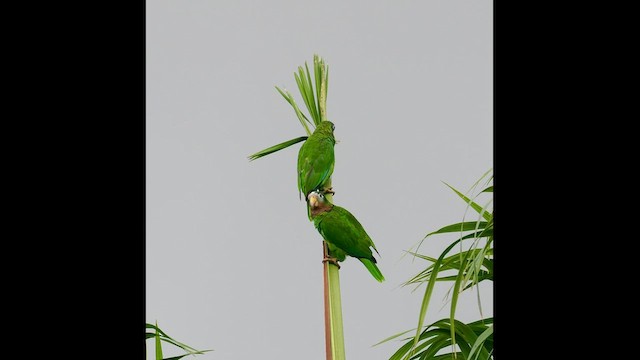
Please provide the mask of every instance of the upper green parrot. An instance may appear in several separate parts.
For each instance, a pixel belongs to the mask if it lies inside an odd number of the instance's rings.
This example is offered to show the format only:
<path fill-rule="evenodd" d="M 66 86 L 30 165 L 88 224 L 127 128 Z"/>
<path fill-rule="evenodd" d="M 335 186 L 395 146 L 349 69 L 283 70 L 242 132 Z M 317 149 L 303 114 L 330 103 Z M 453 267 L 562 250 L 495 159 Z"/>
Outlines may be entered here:
<path fill-rule="evenodd" d="M 376 264 L 377 260 L 373 257 L 372 248 L 379 254 L 372 240 L 368 235 L 358 220 L 347 210 L 339 206 L 330 203 L 322 193 L 312 191 L 308 196 L 308 202 L 313 220 L 315 226 L 327 243 L 330 253 L 336 258 L 326 258 L 325 261 L 330 261 L 339 266 L 336 261 L 344 261 L 347 255 L 357 258 L 361 261 L 375 279 L 380 282 L 385 281 L 384 277 Z"/>
<path fill-rule="evenodd" d="M 332 122 L 326 121 L 322 121 L 318 125 L 311 136 L 305 141 L 299 150 L 297 168 L 299 193 L 303 195 L 307 200 L 307 195 L 312 191 L 319 190 L 323 193 L 328 192 L 333 193 L 331 188 L 325 189 L 325 185 L 330 178 L 333 172 L 335 159 L 334 152 L 335 139 L 333 133 L 335 126 Z"/>

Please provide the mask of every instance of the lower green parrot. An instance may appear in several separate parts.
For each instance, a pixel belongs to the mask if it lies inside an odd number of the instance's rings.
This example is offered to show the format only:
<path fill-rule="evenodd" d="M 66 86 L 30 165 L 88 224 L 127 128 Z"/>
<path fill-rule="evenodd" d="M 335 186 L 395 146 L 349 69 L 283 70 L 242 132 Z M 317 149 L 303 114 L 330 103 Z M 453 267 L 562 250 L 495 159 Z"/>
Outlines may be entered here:
<path fill-rule="evenodd" d="M 347 255 L 353 257 L 358 258 L 377 281 L 381 282 L 385 280 L 381 272 L 377 266 L 371 248 L 379 254 L 373 242 L 360 223 L 350 212 L 343 208 L 329 202 L 321 192 L 313 191 L 308 194 L 308 202 L 312 218 L 315 226 L 327 243 L 330 253 L 336 258 L 328 257 L 322 261 L 330 261 L 339 267 L 337 261 L 344 261 Z"/>

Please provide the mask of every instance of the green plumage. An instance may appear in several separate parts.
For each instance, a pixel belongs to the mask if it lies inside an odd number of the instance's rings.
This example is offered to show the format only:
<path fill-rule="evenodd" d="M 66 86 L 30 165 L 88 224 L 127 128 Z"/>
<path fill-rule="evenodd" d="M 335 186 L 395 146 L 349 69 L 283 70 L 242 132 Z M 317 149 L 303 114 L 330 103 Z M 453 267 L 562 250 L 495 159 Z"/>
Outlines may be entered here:
<path fill-rule="evenodd" d="M 316 197 L 311 202 L 312 207 L 311 212 L 313 221 L 315 226 L 327 243 L 329 248 L 330 254 L 335 257 L 338 261 L 344 261 L 347 255 L 353 257 L 358 258 L 365 266 L 374 278 L 380 282 L 384 281 L 384 277 L 377 266 L 376 261 L 371 250 L 372 248 L 379 254 L 373 242 L 360 223 L 349 211 L 339 206 L 329 203 L 323 195 L 314 192 L 309 197 Z"/>
<path fill-rule="evenodd" d="M 333 133 L 335 127 L 333 123 L 328 121 L 322 121 L 316 128 L 312 135 L 304 142 L 299 151 L 297 168 L 299 193 L 306 198 L 311 191 L 319 189 L 323 189 L 325 185 L 329 180 L 333 172 L 335 159 L 334 152 L 335 139 Z"/>

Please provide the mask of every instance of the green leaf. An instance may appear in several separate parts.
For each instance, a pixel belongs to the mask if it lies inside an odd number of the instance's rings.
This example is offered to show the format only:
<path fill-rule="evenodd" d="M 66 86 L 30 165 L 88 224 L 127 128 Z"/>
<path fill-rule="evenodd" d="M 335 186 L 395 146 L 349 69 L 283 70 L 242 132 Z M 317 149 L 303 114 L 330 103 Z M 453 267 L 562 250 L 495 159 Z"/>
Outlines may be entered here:
<path fill-rule="evenodd" d="M 493 235 L 493 228 L 487 228 L 480 231 L 475 232 L 462 237 L 460 240 L 464 240 L 472 238 L 477 238 L 488 237 Z"/>
<path fill-rule="evenodd" d="M 305 63 L 305 68 L 308 86 L 305 90 L 308 92 L 307 96 L 309 99 L 310 106 L 313 110 L 313 118 L 317 126 L 321 121 L 320 113 L 317 101 L 315 94 L 312 81 L 310 72 L 306 62 Z M 315 87 L 320 89 L 320 83 L 316 81 Z M 315 62 L 314 64 L 314 70 L 315 68 Z"/>
<path fill-rule="evenodd" d="M 419 337 L 419 345 L 414 348 L 412 353 L 409 353 L 413 344 L 413 339 L 407 339 L 409 341 L 400 347 L 388 360 L 425 359 L 431 360 L 440 359 L 445 359 L 449 360 L 455 357 L 462 360 L 469 359 L 472 345 L 478 342 L 479 337 L 493 322 L 493 318 L 483 319 L 466 324 L 455 319 L 455 330 L 458 341 L 455 345 L 459 347 L 460 351 L 456 351 L 452 341 L 451 332 L 453 326 L 449 318 L 445 318 L 437 321 L 424 328 Z M 475 354 L 479 360 L 488 360 L 490 355 L 489 351 L 493 347 L 483 347 L 476 350 Z M 485 342 L 492 346 L 492 338 L 488 337 Z M 446 350 L 450 348 L 449 352 L 441 353 Z"/>
<path fill-rule="evenodd" d="M 169 336 L 163 331 L 158 327 L 147 323 L 146 328 L 154 329 L 157 333 L 153 334 L 156 338 L 156 347 L 159 346 L 158 342 L 163 341 L 171 344 L 182 349 L 188 353 L 193 355 L 198 354 L 204 354 L 205 352 L 214 351 L 212 350 L 198 350 L 190 346 L 180 342 L 174 339 Z M 146 333 L 148 338 L 150 333 Z"/>
<path fill-rule="evenodd" d="M 454 353 L 449 353 L 437 355 L 431 358 L 433 359 L 430 360 L 450 360 L 459 358 L 460 359 L 464 359 L 463 357 L 463 353 L 461 352 L 456 352 Z"/>
<path fill-rule="evenodd" d="M 299 108 L 295 102 L 292 95 L 287 91 L 286 90 L 282 90 L 276 86 L 276 89 L 294 109 L 299 116 L 301 121 L 303 121 L 302 125 L 306 127 L 306 124 L 304 124 L 304 120 L 308 123 L 313 125 L 313 124 L 299 109 Z"/>
<path fill-rule="evenodd" d="M 493 317 L 489 317 L 487 318 L 483 318 L 467 324 L 477 335 L 479 335 L 483 332 L 490 326 L 492 325 L 494 321 Z"/>
<path fill-rule="evenodd" d="M 402 285 L 415 284 L 419 287 L 422 283 L 426 283 L 415 334 L 410 342 L 404 345 L 394 355 L 398 359 L 428 359 L 441 358 L 442 352 L 446 347 L 451 347 L 450 355 L 459 354 L 462 359 L 467 359 L 478 336 L 477 329 L 455 320 L 455 315 L 460 293 L 484 280 L 493 280 L 493 246 L 493 216 L 489 209 L 490 200 L 483 208 L 474 201 L 478 195 L 468 197 L 446 183 L 444 183 L 480 215 L 478 221 L 464 221 L 449 225 L 427 234 L 418 244 L 417 249 L 428 236 L 446 233 L 460 233 L 460 237 L 454 241 L 436 258 L 414 252 L 406 252 L 432 263 L 428 267 Z M 426 330 L 421 333 L 432 293 L 436 283 L 442 281 L 454 281 L 451 298 L 449 317 L 429 326 L 445 330 L 446 334 L 433 330 Z M 474 350 L 474 356 L 479 360 L 488 360 L 493 348 L 483 348 Z M 473 186 L 471 191 L 475 191 L 476 187 L 490 172 L 486 172 Z M 466 250 L 462 251 L 462 243 L 466 240 L 473 240 Z M 482 192 L 493 193 L 493 187 L 485 184 Z M 452 250 L 457 244 L 461 251 L 452 255 Z M 482 325 L 482 331 L 486 331 L 486 326 Z M 493 340 L 487 340 L 491 346 Z M 480 297 L 478 289 L 478 302 Z M 492 175 L 487 181 L 491 181 Z M 479 304 L 481 314 L 482 309 Z"/>
<path fill-rule="evenodd" d="M 322 96 L 322 88 L 321 84 L 326 81 L 323 77 L 323 71 L 324 65 L 319 59 L 318 55 L 314 55 L 314 73 L 316 88 L 316 98 L 318 102 L 318 110 L 323 106 L 321 106 L 322 100 L 321 102 Z M 320 116 L 319 122 L 325 119 L 324 118 L 321 113 Z"/>
<path fill-rule="evenodd" d="M 146 328 L 149 329 L 153 329 L 157 331 L 155 332 L 159 332 L 162 336 L 167 336 L 160 328 L 152 324 L 146 323 Z M 154 334 L 155 336 L 155 333 Z"/>
<path fill-rule="evenodd" d="M 434 281 L 429 281 L 425 290 L 425 293 L 423 297 L 423 301 L 421 305 L 418 324 L 416 329 L 421 329 L 423 325 L 431 295 L 436 282 Z M 439 270 L 440 264 L 443 260 L 445 256 L 461 239 L 459 239 L 447 247 L 436 261 L 434 264 L 434 266 L 431 277 L 436 277 Z M 419 340 L 419 333 L 417 333 L 414 339 L 414 346 L 416 346 Z"/>
<path fill-rule="evenodd" d="M 458 275 L 457 275 L 453 289 L 453 293 L 451 301 L 450 310 L 451 334 L 451 342 L 454 347 L 456 343 L 455 334 L 455 314 L 457 306 L 457 303 L 463 278 L 464 272 L 465 274 L 466 267 L 462 271 L 458 271 Z M 470 251 L 466 251 L 464 257 L 460 263 L 466 264 L 469 257 Z"/>
<path fill-rule="evenodd" d="M 493 325 L 492 325 L 486 329 L 483 333 L 479 335 L 475 342 L 474 342 L 468 357 L 470 359 L 477 350 L 478 352 L 476 355 L 476 360 L 480 353 L 478 350 L 484 343 L 487 338 L 493 334 Z"/>
<path fill-rule="evenodd" d="M 467 251 L 463 251 L 453 255 L 448 256 L 441 260 L 438 266 L 440 271 L 447 270 L 453 270 L 462 271 L 466 273 L 469 267 L 469 263 L 464 263 L 460 260 L 466 255 Z M 431 278 L 432 274 L 431 274 L 437 260 L 437 259 L 412 252 L 406 252 L 414 255 L 414 256 L 434 263 L 418 274 L 403 284 L 405 286 L 409 284 L 427 281 Z M 492 229 L 482 229 L 484 230 L 474 232 L 460 238 L 457 241 L 472 239 L 476 240 L 481 237 L 486 237 L 492 234 Z M 476 257 L 483 252 L 486 254 L 492 254 L 493 252 L 489 246 L 491 241 L 490 239 L 484 249 L 476 249 L 468 250 L 471 252 L 470 256 Z M 438 277 L 436 281 L 448 280 L 450 277 Z"/>
<path fill-rule="evenodd" d="M 405 331 L 391 336 L 385 339 L 380 341 L 371 347 L 376 346 L 394 339 L 406 334 L 410 332 L 415 331 L 415 329 L 412 329 Z"/>
<path fill-rule="evenodd" d="M 488 239 L 484 247 L 481 249 L 474 248 L 472 257 L 471 255 L 472 260 L 468 261 L 463 271 L 466 275 L 462 283 L 462 287 L 468 288 L 464 285 L 473 277 L 473 281 L 471 284 L 479 282 L 479 276 L 482 271 L 482 267 L 486 265 L 488 260 L 491 260 L 487 257 L 493 253 L 493 249 L 491 247 L 492 239 Z M 490 263 L 491 268 L 487 268 L 487 271 L 492 268 L 492 263 Z M 477 240 L 474 244 L 475 245 L 479 244 Z"/>
<path fill-rule="evenodd" d="M 165 360 L 177 360 L 189 355 L 194 355 L 190 353 L 186 353 L 188 354 L 185 354 L 173 357 L 162 359 Z"/>
<path fill-rule="evenodd" d="M 420 351 L 425 348 L 432 345 L 436 341 L 443 335 L 447 336 L 447 331 L 436 328 L 432 328 L 433 324 L 425 328 L 421 334 L 420 337 L 421 344 L 413 349 L 413 353 L 417 353 L 417 355 L 413 357 L 416 358 L 420 356 Z M 413 356 L 409 352 L 412 348 L 413 343 L 413 339 L 409 339 L 411 340 L 401 347 L 389 360 L 397 360 Z"/>
<path fill-rule="evenodd" d="M 487 269 L 489 273 L 493 273 L 493 259 L 484 258 L 483 266 Z M 489 251 L 486 252 L 489 253 Z"/>
<path fill-rule="evenodd" d="M 299 90 L 305 104 L 313 120 L 316 125 L 318 124 L 319 115 L 316 107 L 313 88 L 311 80 L 306 62 L 305 61 L 306 75 L 304 70 L 300 65 L 298 68 L 298 73 L 293 73 Z"/>
<path fill-rule="evenodd" d="M 328 84 L 328 67 L 325 63 L 323 59 L 316 54 L 314 57 L 314 73 L 315 77 L 318 106 L 320 113 L 320 121 L 327 120 L 326 113 L 326 103 Z"/>
<path fill-rule="evenodd" d="M 285 90 L 285 91 L 282 90 L 276 86 L 277 91 L 285 98 L 293 108 L 300 122 L 304 128 L 308 136 L 311 136 L 312 132 L 309 128 L 305 122 L 305 121 L 311 124 L 311 123 L 308 119 L 300 110 L 298 106 L 292 96 L 289 92 Z"/>
<path fill-rule="evenodd" d="M 437 234 L 454 232 L 458 232 L 467 231 L 485 228 L 487 226 L 488 222 L 481 221 L 477 222 L 473 221 L 471 222 L 464 222 L 452 224 L 444 227 L 436 231 L 430 233 L 425 236 L 425 238 L 432 235 Z"/>
<path fill-rule="evenodd" d="M 270 147 L 248 156 L 249 162 L 254 160 L 286 148 L 299 142 L 305 141 L 309 137 L 305 136 L 295 138 L 276 145 Z"/>
<path fill-rule="evenodd" d="M 487 220 L 491 220 L 492 217 L 490 213 L 486 212 L 485 209 L 477 204 L 460 192 L 445 182 L 443 183 L 451 189 L 466 202 L 475 210 L 480 214 Z"/>
<path fill-rule="evenodd" d="M 448 346 L 452 345 L 451 340 L 445 336 L 441 336 L 437 338 L 437 340 L 427 348 L 421 356 L 420 359 L 427 359 L 431 358 L 436 355 L 436 353 L 443 349 L 447 348 Z"/>
<path fill-rule="evenodd" d="M 405 354 L 410 350 L 412 346 L 412 342 L 407 342 L 396 351 L 389 359 L 390 360 L 398 360 L 402 359 Z"/>

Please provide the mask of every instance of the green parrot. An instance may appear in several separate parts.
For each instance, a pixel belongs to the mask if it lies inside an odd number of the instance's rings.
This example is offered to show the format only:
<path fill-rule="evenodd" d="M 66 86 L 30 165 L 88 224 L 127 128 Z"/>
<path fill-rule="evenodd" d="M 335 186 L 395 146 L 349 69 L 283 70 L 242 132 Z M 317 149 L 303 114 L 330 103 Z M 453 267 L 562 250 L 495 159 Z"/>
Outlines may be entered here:
<path fill-rule="evenodd" d="M 333 173 L 335 160 L 334 153 L 334 146 L 336 142 L 333 133 L 335 126 L 332 122 L 326 121 L 322 121 L 318 125 L 311 136 L 304 142 L 299 151 L 297 169 L 299 194 L 304 195 L 306 201 L 309 193 L 315 190 L 319 190 L 323 193 L 334 193 L 331 188 L 325 188 L 325 185 L 328 181 Z"/>
<path fill-rule="evenodd" d="M 347 255 L 356 258 L 361 261 L 375 279 L 380 282 L 385 281 L 384 277 L 376 264 L 377 260 L 373 257 L 372 248 L 379 254 L 372 240 L 365 231 L 363 227 L 360 223 L 350 212 L 343 208 L 329 202 L 321 192 L 313 191 L 308 194 L 308 202 L 315 227 L 323 237 L 327 243 L 330 253 L 336 257 L 334 258 L 328 256 L 322 261 L 330 261 L 339 267 L 337 261 L 344 261 Z"/>

